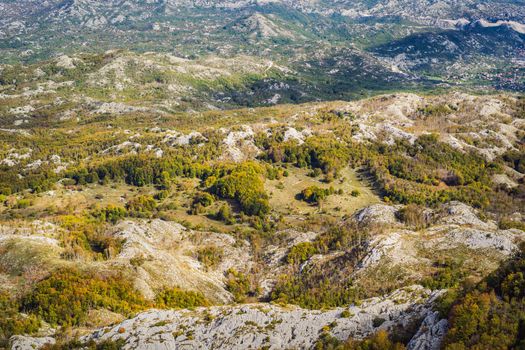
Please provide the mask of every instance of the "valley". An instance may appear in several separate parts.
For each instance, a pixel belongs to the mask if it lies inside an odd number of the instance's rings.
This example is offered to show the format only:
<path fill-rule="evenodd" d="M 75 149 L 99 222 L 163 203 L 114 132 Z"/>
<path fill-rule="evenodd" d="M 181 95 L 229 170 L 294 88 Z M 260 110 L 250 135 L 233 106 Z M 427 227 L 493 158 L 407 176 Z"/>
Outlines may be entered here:
<path fill-rule="evenodd" d="M 433 300 L 468 283 L 476 284 L 517 252 L 523 239 L 523 173 L 520 147 L 523 136 L 523 100 L 509 95 L 475 96 L 461 93 L 442 95 L 391 94 L 352 102 L 341 101 L 205 112 L 152 112 L 148 99 L 109 118 L 87 110 L 78 118 L 65 119 L 53 114 L 44 123 L 33 116 L 18 133 L 6 128 L 1 133 L 9 143 L 2 156 L 1 263 L 4 291 L 20 296 L 20 309 L 29 316 L 16 322 L 25 331 L 40 328 L 31 338 L 19 336 L 10 339 L 13 349 L 79 337 L 82 342 L 114 341 L 126 348 L 193 347 L 243 348 L 247 346 L 279 348 L 282 340 L 301 348 L 311 347 L 331 336 L 340 341 L 365 338 L 385 329 L 401 337 L 395 339 L 406 344 L 417 331 L 417 323 L 428 317 L 444 336 L 446 317 L 434 314 Z M 65 296 L 78 283 L 112 283 L 77 296 L 79 305 L 72 319 L 49 288 L 55 278 L 67 278 L 68 284 L 54 286 Z M 101 288 L 129 290 L 123 305 L 108 290 L 106 299 L 98 299 L 94 293 Z M 181 315 L 145 310 L 165 307 L 196 308 Z M 285 332 L 304 332 L 292 325 L 317 328 L 289 341 L 282 337 Z M 236 330 L 240 337 L 230 338 L 217 327 Z M 299 316 L 288 315 L 288 305 L 296 305 Z M 328 320 L 342 312 L 351 316 L 333 322 Z M 120 322 L 142 310 L 137 319 Z M 440 345 L 443 337 L 426 340 Z M 280 319 L 278 328 L 267 328 Z M 102 334 L 95 328 L 109 326 Z M 209 332 L 219 332 L 211 339 Z"/>
<path fill-rule="evenodd" d="M 192 0 L 0 0 L 0 350 L 238 349 L 395 350 L 523 349 L 525 344 L 525 5 L 524 0 L 390 0 L 386 1 Z"/>

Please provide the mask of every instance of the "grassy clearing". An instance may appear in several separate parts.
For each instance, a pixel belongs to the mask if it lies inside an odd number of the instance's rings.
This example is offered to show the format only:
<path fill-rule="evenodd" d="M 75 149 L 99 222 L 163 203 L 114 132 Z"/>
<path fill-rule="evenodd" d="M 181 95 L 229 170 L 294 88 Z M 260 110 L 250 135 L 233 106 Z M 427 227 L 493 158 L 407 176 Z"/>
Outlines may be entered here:
<path fill-rule="evenodd" d="M 352 169 L 347 167 L 341 171 L 341 178 L 330 183 L 322 182 L 322 175 L 315 178 L 308 176 L 310 170 L 306 169 L 293 168 L 289 170 L 289 176 L 281 178 L 280 180 L 270 180 L 266 181 L 266 190 L 270 195 L 270 205 L 277 213 L 285 215 L 307 215 L 317 213 L 321 211 L 328 214 L 336 217 L 340 217 L 351 214 L 365 206 L 380 202 L 379 197 L 374 193 L 372 188 L 368 182 L 362 178 L 356 169 Z M 335 194 L 330 196 L 318 206 L 311 205 L 295 198 L 301 191 L 310 186 L 315 186 L 328 189 L 332 186 L 336 192 L 342 190 L 344 194 Z M 359 196 L 352 196 L 352 191 L 359 191 Z"/>

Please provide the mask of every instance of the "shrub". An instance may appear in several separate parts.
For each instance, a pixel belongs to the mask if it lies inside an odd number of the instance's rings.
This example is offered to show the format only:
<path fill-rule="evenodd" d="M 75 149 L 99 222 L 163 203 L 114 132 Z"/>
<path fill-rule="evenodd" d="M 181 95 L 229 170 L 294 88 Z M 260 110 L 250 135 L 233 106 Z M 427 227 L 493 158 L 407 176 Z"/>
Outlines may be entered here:
<path fill-rule="evenodd" d="M 350 311 L 346 309 L 342 311 L 340 315 L 341 318 L 347 318 L 352 317 L 352 315 Z"/>
<path fill-rule="evenodd" d="M 302 242 L 290 248 L 290 249 L 287 255 L 286 260 L 289 264 L 301 264 L 307 260 L 313 255 L 317 253 L 317 250 L 315 246 L 312 242 Z"/>
<path fill-rule="evenodd" d="M 235 302 L 244 302 L 249 294 L 251 294 L 251 284 L 246 274 L 237 271 L 237 270 L 233 269 L 229 269 L 226 273 L 226 289 L 233 295 Z"/>
<path fill-rule="evenodd" d="M 216 215 L 217 219 L 222 221 L 229 225 L 234 223 L 234 218 L 233 218 L 230 205 L 228 203 L 224 203 L 220 208 Z"/>
<path fill-rule="evenodd" d="M 198 249 L 195 253 L 195 257 L 208 269 L 212 269 L 218 266 L 222 260 L 224 253 L 223 249 L 218 247 L 212 246 L 208 246 L 203 248 Z"/>
<path fill-rule="evenodd" d="M 525 222 L 514 220 L 513 220 L 506 218 L 501 218 L 498 224 L 499 228 L 504 230 L 511 229 L 519 229 L 523 231 L 525 231 Z"/>
<path fill-rule="evenodd" d="M 141 195 L 132 199 L 126 203 L 126 208 L 131 216 L 142 217 L 151 217 L 152 213 L 156 208 L 156 203 L 152 196 L 145 195 Z"/>
<path fill-rule="evenodd" d="M 324 200 L 330 195 L 331 195 L 335 192 L 333 188 L 331 187 L 327 189 L 320 188 L 316 186 L 310 186 L 301 191 L 300 196 L 301 199 L 309 203 L 312 203 L 317 204 Z"/>
<path fill-rule="evenodd" d="M 30 334 L 38 331 L 40 327 L 40 320 L 34 315 L 30 315 L 26 317 L 20 315 L 19 310 L 20 306 L 18 300 L 12 297 L 5 292 L 0 292 L 0 310 L 1 315 L 0 320 L 0 347 L 7 347 L 8 340 L 12 335 L 21 334 Z"/>
<path fill-rule="evenodd" d="M 108 214 L 103 210 L 100 212 L 94 211 L 95 217 L 91 216 L 78 216 L 68 215 L 60 217 L 60 224 L 66 230 L 61 234 L 61 239 L 65 249 L 61 256 L 67 259 L 75 259 L 83 257 L 91 257 L 95 259 L 101 259 L 108 258 L 117 254 L 120 250 L 122 245 L 122 241 L 106 233 L 99 219 L 107 219 L 115 214 L 110 209 L 110 216 L 105 216 Z"/>
<path fill-rule="evenodd" d="M 14 208 L 17 209 L 23 209 L 27 208 L 32 205 L 32 201 L 28 199 L 20 199 L 15 203 Z"/>
<path fill-rule="evenodd" d="M 204 192 L 200 192 L 196 194 L 193 200 L 193 205 L 199 204 L 203 206 L 203 207 L 207 207 L 213 204 L 214 202 L 214 197 L 208 193 Z"/>
<path fill-rule="evenodd" d="M 202 306 L 209 306 L 210 302 L 205 298 L 203 294 L 199 292 L 183 290 L 179 288 L 173 288 L 169 289 L 166 289 L 157 294 L 156 299 L 155 297 L 156 306 L 162 308 L 168 308 L 181 309 L 192 308 Z"/>
<path fill-rule="evenodd" d="M 425 208 L 419 205 L 415 204 L 409 204 L 398 211 L 397 215 L 400 220 L 407 225 L 415 228 L 418 230 L 427 227 L 427 219 L 425 215 Z"/>
<path fill-rule="evenodd" d="M 372 321 L 374 329 L 375 328 L 380 327 L 386 320 L 383 318 L 379 317 L 375 317 Z"/>
<path fill-rule="evenodd" d="M 307 174 L 308 176 L 316 178 L 317 177 L 321 175 L 322 173 L 321 169 L 318 168 L 314 168 L 312 171 Z"/>
<path fill-rule="evenodd" d="M 445 289 L 458 287 L 461 281 L 466 277 L 466 273 L 462 269 L 462 261 L 445 260 L 444 262 L 439 263 L 435 263 L 437 270 L 432 276 L 427 278 L 423 280 L 421 284 L 427 288 L 434 290 L 439 289 Z"/>
<path fill-rule="evenodd" d="M 79 326 L 85 323 L 89 309 L 103 308 L 128 316 L 135 312 L 150 306 L 146 300 L 134 290 L 131 284 L 121 276 L 115 275 L 103 277 L 93 272 L 83 272 L 73 269 L 61 269 L 54 272 L 47 278 L 37 283 L 34 289 L 22 299 L 21 308 L 24 312 L 35 314 L 54 326 Z"/>
<path fill-rule="evenodd" d="M 118 350 L 122 349 L 126 341 L 123 339 L 119 339 L 115 340 L 105 340 L 98 343 L 92 340 L 86 343 L 83 343 L 77 340 L 70 341 L 65 343 L 47 344 L 40 349 L 45 350 L 68 350 L 72 349 L 93 350 Z"/>
<path fill-rule="evenodd" d="M 165 190 L 161 190 L 155 194 L 154 199 L 161 201 L 165 199 L 169 196 L 169 191 Z"/>
<path fill-rule="evenodd" d="M 403 344 L 394 342 L 389 338 L 389 334 L 384 330 L 379 330 L 378 332 L 362 340 L 349 339 L 345 341 L 341 341 L 334 337 L 328 332 L 323 332 L 312 349 L 319 350 L 402 350 L 406 348 Z"/>
<path fill-rule="evenodd" d="M 525 154 L 524 152 L 514 151 L 509 151 L 503 155 L 503 160 L 510 166 L 517 171 L 521 173 L 525 173 Z"/>
<path fill-rule="evenodd" d="M 254 163 L 248 163 L 235 167 L 229 174 L 219 178 L 211 188 L 211 191 L 223 199 L 235 199 L 240 205 L 241 209 L 245 214 L 263 217 L 270 212 L 270 208 L 267 195 L 264 189 L 264 184 L 262 175 L 265 171 L 261 167 Z"/>
<path fill-rule="evenodd" d="M 350 281 L 336 280 L 340 276 L 326 276 L 326 272 L 322 268 L 312 271 L 305 272 L 295 275 L 281 275 L 278 280 L 270 296 L 271 300 L 279 303 L 299 305 L 304 308 L 313 309 L 319 309 L 346 306 L 358 301 L 360 295 L 358 290 L 352 287 Z"/>
<path fill-rule="evenodd" d="M 93 210 L 90 214 L 96 219 L 103 222 L 107 222 L 112 224 L 116 224 L 116 223 L 127 215 L 127 212 L 125 208 L 112 205 L 108 205 L 107 207 Z"/>

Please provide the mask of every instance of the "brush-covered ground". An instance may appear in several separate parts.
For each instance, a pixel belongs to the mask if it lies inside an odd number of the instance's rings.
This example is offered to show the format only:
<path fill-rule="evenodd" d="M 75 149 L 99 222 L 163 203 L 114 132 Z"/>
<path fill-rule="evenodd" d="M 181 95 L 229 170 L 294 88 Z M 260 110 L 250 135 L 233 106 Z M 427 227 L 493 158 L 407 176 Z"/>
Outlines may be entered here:
<path fill-rule="evenodd" d="M 0 346 L 16 348 L 141 348 L 230 348 L 404 349 L 458 349 L 484 347 L 520 348 L 524 336 L 523 261 L 519 246 L 525 239 L 525 99 L 510 95 L 476 96 L 460 93 L 427 96 L 399 93 L 350 102 L 326 102 L 228 110 L 188 111 L 174 107 L 202 89 L 202 83 L 241 86 L 236 74 L 289 74 L 263 61 L 235 67 L 224 61 L 185 62 L 177 74 L 169 56 L 152 55 L 150 63 L 156 73 L 166 61 L 170 63 L 167 75 L 144 77 L 144 91 L 136 83 L 133 57 L 121 54 L 90 63 L 64 60 L 63 80 L 52 87 L 34 74 L 48 66 L 19 72 L 26 77 L 2 91 L 0 143 L 0 290 Z M 158 92 L 160 96 L 140 95 L 141 91 Z"/>

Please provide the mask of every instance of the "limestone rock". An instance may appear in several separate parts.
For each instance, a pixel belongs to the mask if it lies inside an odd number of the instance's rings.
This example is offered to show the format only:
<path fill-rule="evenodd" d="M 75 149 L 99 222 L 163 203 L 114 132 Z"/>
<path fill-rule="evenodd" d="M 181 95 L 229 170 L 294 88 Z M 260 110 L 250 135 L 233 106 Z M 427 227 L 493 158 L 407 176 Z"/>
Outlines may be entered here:
<path fill-rule="evenodd" d="M 439 312 L 435 311 L 436 312 L 431 312 L 426 316 L 417 332 L 407 345 L 407 350 L 438 350 L 440 349 L 444 338 L 448 329 L 448 321 L 445 319 L 440 319 Z"/>

